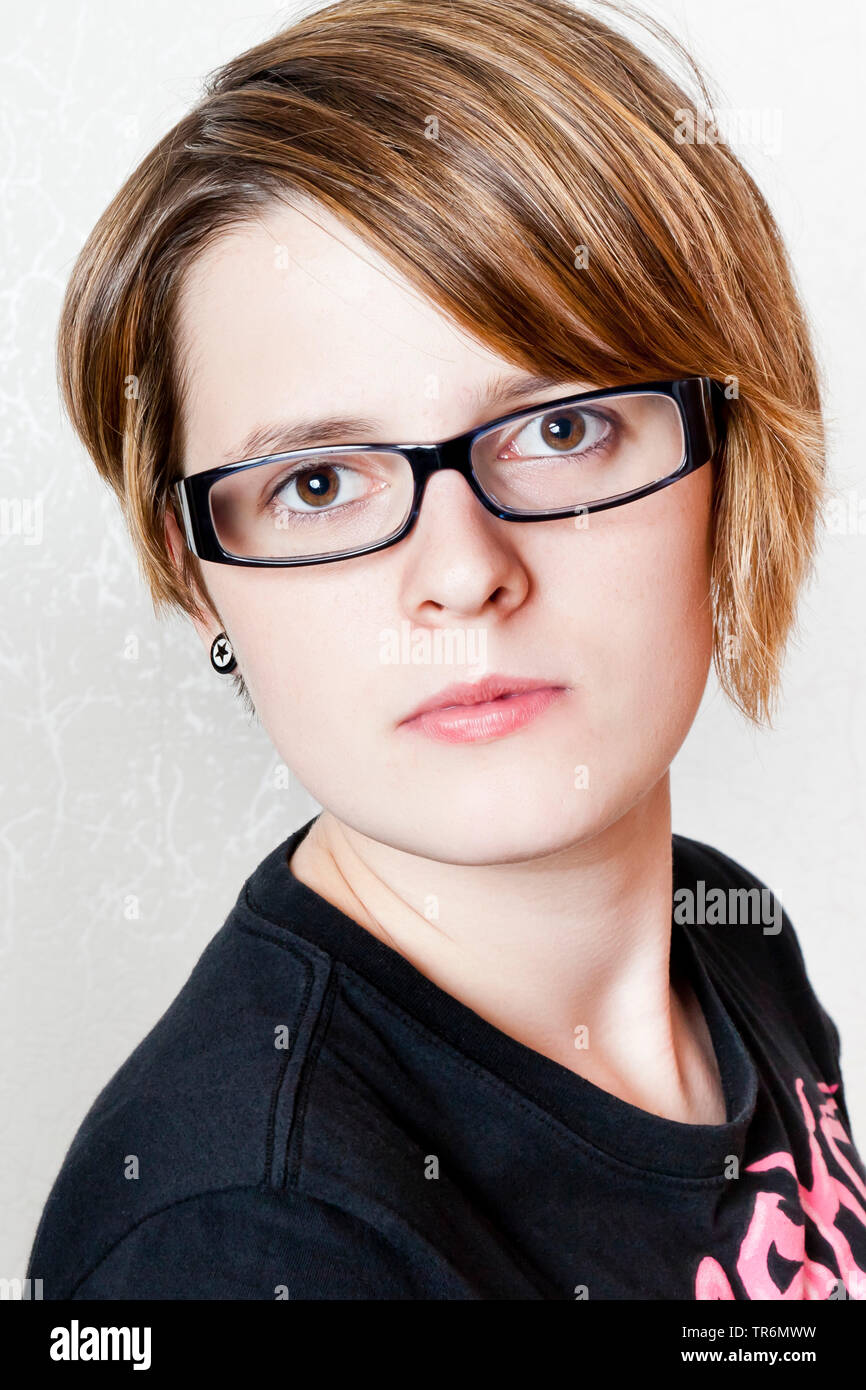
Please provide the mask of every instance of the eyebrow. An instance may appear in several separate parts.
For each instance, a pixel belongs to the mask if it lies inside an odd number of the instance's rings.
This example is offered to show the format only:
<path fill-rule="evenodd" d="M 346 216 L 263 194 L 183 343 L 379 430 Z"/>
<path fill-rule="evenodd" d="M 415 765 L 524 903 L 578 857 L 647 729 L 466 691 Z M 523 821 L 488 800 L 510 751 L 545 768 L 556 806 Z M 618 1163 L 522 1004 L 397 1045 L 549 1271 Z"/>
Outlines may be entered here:
<path fill-rule="evenodd" d="M 275 422 L 255 427 L 239 444 L 223 453 L 216 466 L 309 447 L 322 447 L 368 442 L 398 442 L 385 440 L 383 421 L 374 417 L 333 415 L 305 420 Z M 536 374 L 501 374 L 472 393 L 471 400 L 474 407 L 492 412 L 506 402 L 518 402 L 556 387 L 566 387 L 573 378 Z"/>

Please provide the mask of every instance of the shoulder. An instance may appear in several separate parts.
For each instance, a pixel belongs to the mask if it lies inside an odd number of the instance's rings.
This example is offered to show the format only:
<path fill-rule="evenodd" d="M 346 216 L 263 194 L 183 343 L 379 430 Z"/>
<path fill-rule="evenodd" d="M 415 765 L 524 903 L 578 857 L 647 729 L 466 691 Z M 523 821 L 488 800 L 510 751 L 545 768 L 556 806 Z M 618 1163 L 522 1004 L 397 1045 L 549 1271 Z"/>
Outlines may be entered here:
<path fill-rule="evenodd" d="M 261 1185 L 197 1193 L 143 1216 L 100 1254 L 100 1258 L 61 1293 L 46 1286 L 45 1297 L 79 1300 L 150 1299 L 175 1300 L 403 1299 L 423 1297 L 424 1283 L 382 1234 L 356 1215 L 295 1189 L 278 1190 Z M 41 1277 L 35 1266 L 30 1277 Z"/>
<path fill-rule="evenodd" d="M 70 1146 L 43 1211 L 30 1258 L 31 1277 L 43 1279 L 45 1297 L 65 1297 L 105 1259 L 135 1232 L 129 1251 L 158 1232 L 160 1241 L 191 1225 L 201 1232 L 208 1221 L 224 1221 L 226 1233 L 240 1211 L 265 1210 L 269 1188 L 281 1180 L 286 1135 L 292 1123 L 302 1071 L 331 975 L 329 957 L 309 944 L 272 929 L 244 909 L 243 892 L 223 927 L 210 942 L 172 1004 L 95 1099 Z M 298 1202 L 285 1216 L 298 1217 Z"/>
<path fill-rule="evenodd" d="M 839 1065 L 839 1033 L 815 994 L 795 927 L 776 892 L 753 871 L 714 846 L 680 835 L 674 835 L 674 922 L 684 925 L 717 979 L 721 979 L 753 1008 L 775 1010 L 796 1022 L 825 1070 L 837 1076 Z"/>

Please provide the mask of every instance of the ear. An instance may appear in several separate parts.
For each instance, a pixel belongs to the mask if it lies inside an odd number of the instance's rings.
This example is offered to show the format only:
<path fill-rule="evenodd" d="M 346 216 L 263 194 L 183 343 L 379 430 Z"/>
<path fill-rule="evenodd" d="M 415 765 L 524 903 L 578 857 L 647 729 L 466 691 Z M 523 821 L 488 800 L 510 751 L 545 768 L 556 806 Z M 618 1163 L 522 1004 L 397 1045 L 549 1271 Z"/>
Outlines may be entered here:
<path fill-rule="evenodd" d="M 204 595 L 199 587 L 195 587 L 195 597 L 205 616 L 201 618 L 189 615 L 205 651 L 209 656 L 214 639 L 224 629 L 208 596 Z M 165 536 L 167 549 L 173 566 L 179 577 L 183 575 L 182 563 L 186 542 L 170 505 L 165 511 Z"/>

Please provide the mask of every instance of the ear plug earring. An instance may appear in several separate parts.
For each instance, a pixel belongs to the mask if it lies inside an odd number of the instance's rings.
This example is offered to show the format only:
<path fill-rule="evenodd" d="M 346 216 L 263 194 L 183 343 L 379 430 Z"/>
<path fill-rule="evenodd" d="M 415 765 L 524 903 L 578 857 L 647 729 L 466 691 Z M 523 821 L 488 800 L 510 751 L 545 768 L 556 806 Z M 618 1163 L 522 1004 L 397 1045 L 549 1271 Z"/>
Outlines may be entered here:
<path fill-rule="evenodd" d="M 230 642 L 225 633 L 220 633 L 214 638 L 210 652 L 210 659 L 213 667 L 219 674 L 229 674 L 236 668 L 237 662 Z"/>

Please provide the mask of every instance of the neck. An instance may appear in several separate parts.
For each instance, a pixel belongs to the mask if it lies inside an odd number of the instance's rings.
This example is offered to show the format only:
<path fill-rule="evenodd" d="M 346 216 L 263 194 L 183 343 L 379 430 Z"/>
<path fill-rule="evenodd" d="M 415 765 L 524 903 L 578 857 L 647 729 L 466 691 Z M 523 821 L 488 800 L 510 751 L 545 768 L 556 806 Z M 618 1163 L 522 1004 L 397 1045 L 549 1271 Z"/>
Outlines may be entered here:
<path fill-rule="evenodd" d="M 697 1001 L 686 983 L 671 981 L 672 846 L 668 774 L 623 817 L 590 839 L 529 861 L 479 865 L 453 865 L 398 850 L 363 835 L 324 810 L 291 859 L 293 874 L 408 960 L 429 979 L 505 1033 L 614 1094 L 653 1113 L 688 1122 L 718 1122 L 725 1116 L 712 1047 Z"/>

